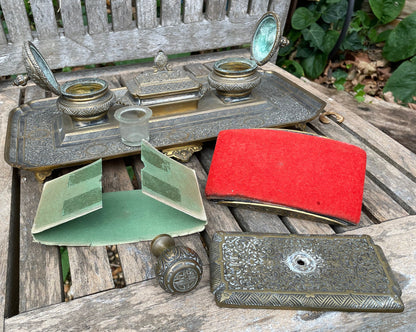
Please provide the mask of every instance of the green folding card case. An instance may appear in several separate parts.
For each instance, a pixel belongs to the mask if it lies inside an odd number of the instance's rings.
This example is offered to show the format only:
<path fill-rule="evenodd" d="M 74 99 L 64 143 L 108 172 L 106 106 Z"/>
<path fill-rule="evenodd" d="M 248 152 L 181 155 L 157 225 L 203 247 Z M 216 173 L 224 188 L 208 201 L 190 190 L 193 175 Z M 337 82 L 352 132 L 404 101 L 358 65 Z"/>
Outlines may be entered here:
<path fill-rule="evenodd" d="M 142 189 L 138 190 L 103 193 L 101 184 L 102 172 L 102 162 L 99 160 L 75 171 L 45 183 L 31 233 L 35 241 L 48 245 L 85 246 L 104 245 L 135 242 L 145 240 L 150 240 L 162 233 L 166 233 L 172 236 L 180 236 L 202 231 L 206 224 L 206 216 L 195 172 L 191 169 L 169 158 L 157 150 L 147 142 L 143 140 L 141 148 L 141 158 L 145 166 L 141 171 L 142 181 Z"/>

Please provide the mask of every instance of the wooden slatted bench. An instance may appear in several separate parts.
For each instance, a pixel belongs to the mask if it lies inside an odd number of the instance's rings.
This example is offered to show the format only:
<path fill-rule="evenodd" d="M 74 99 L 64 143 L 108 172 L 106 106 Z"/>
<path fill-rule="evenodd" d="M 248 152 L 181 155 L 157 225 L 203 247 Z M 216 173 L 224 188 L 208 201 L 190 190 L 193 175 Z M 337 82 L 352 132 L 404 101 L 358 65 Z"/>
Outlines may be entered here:
<path fill-rule="evenodd" d="M 190 331 L 239 330 L 385 330 L 416 330 L 416 155 L 345 107 L 314 89 L 306 82 L 298 79 L 272 64 L 266 64 L 263 69 L 271 70 L 328 102 L 325 110 L 337 112 L 346 118 L 342 125 L 331 119 L 330 124 L 323 124 L 317 118 L 307 125 L 306 130 L 360 146 L 367 152 L 368 161 L 361 221 L 357 227 L 340 227 L 238 208 L 230 208 L 207 201 L 203 195 L 208 222 L 205 232 L 179 238 L 179 242 L 196 250 L 202 259 L 205 269 L 202 282 L 193 292 L 181 296 L 166 294 L 155 281 L 149 241 L 116 246 L 126 286 L 116 289 L 112 276 L 112 267 L 105 247 L 68 247 L 71 279 L 70 294 L 74 300 L 64 303 L 64 288 L 59 248 L 33 243 L 30 231 L 42 188 L 31 172 L 13 169 L 2 160 L 0 176 L 2 196 L 0 234 L 0 307 L 4 315 L 3 328 L 8 331 L 109 330 L 182 330 Z M 310 234 L 370 234 L 382 248 L 402 289 L 405 311 L 399 314 L 324 312 L 277 310 L 226 309 L 217 307 L 209 290 L 209 269 L 206 249 L 214 232 L 218 230 Z M 142 164 L 138 156 L 105 161 L 103 167 L 103 189 L 107 192 L 133 189 L 140 185 L 131 181 L 126 168 L 130 165 L 138 178 Z M 32 84 L 22 89 L 11 87 L 8 82 L 0 85 L 1 150 L 4 146 L 8 113 L 14 107 L 28 101 L 47 97 L 47 92 Z M 152 62 L 146 64 L 111 67 L 57 74 L 58 82 L 84 77 L 99 77 L 108 81 L 112 88 L 125 86 L 125 82 L 144 70 L 151 68 Z M 40 35 L 52 35 L 48 27 L 35 38 L 41 50 L 51 50 L 44 56 L 58 67 L 76 64 L 62 61 L 67 53 L 68 58 L 77 58 L 75 49 L 71 54 L 67 43 L 78 43 L 66 35 L 64 7 L 74 14 L 78 1 L 62 1 L 62 16 L 65 32 L 62 43 L 42 41 Z M 171 61 L 174 67 L 187 66 L 203 81 L 208 68 L 214 61 L 233 55 L 249 56 L 245 49 L 185 57 Z M 206 25 L 212 15 L 218 19 L 210 33 L 215 33 L 232 24 L 232 6 L 225 11 L 225 1 L 206 1 L 205 16 L 201 19 Z M 187 165 L 195 170 L 203 193 L 215 142 L 207 142 L 202 151 L 192 157 Z M 113 26 L 94 47 L 101 47 L 110 40 L 110 36 L 130 26 L 120 21 L 126 17 L 127 1 L 112 1 L 112 11 L 125 14 L 113 15 Z M 280 2 L 273 1 L 256 9 L 256 1 L 232 1 L 230 5 L 241 6 L 239 22 L 246 28 L 252 25 L 259 16 L 250 13 L 250 8 L 260 12 Z M 186 16 L 168 24 L 162 10 L 159 25 L 155 29 L 174 41 L 179 30 L 185 29 Z M 138 57 L 152 56 L 160 46 L 150 48 L 150 31 L 141 39 L 129 35 L 134 48 L 139 41 L 145 50 Z M 49 8 L 48 1 L 32 1 L 33 15 Z M 0 61 L 9 53 L 17 57 L 19 46 L 9 43 L 7 52 L 1 47 Z M 6 18 L 6 8 L 17 10 L 19 1 L 0 1 Z M 91 26 L 79 36 L 85 42 L 100 28 Z M 136 29 L 149 16 L 138 12 L 132 29 Z M 85 1 L 87 14 L 99 15 L 103 10 L 93 14 L 87 9 L 94 5 L 104 7 L 101 1 Z M 238 44 L 248 42 L 236 32 L 228 35 Z M 14 69 L 8 72 L 1 67 L 3 76 L 22 71 L 21 64 L 16 63 Z M 166 14 L 174 1 L 161 1 Z M 97 53 L 91 63 L 108 62 Z M 183 45 L 165 50 L 182 52 L 187 48 Z M 136 8 L 146 8 L 149 2 L 136 1 Z M 177 21 L 182 27 L 166 28 Z M 29 37 L 17 28 L 14 34 Z M 10 20 L 8 24 L 9 29 L 19 22 Z M 214 47 L 232 46 L 226 41 Z M 194 2 L 184 1 L 188 9 Z M 136 55 L 119 56 L 124 60 Z M 55 171 L 51 177 L 59 175 L 61 171 Z M 96 22 L 88 15 L 88 22 Z M 202 5 L 197 12 L 202 13 Z"/>

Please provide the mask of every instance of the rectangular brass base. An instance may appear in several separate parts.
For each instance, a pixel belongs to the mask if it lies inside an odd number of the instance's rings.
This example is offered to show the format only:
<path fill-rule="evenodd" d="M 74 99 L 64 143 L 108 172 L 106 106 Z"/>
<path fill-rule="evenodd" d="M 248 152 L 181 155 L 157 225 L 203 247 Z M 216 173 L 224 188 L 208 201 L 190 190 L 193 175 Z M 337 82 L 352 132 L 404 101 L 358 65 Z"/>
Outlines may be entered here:
<path fill-rule="evenodd" d="M 261 83 L 252 94 L 252 99 L 240 103 L 224 104 L 211 89 L 198 102 L 197 110 L 195 100 L 182 101 L 186 107 L 172 111 L 168 105 L 155 110 L 155 116 L 150 119 L 150 143 L 160 149 L 183 146 L 215 139 L 221 130 L 236 128 L 283 127 L 306 123 L 317 117 L 325 106 L 323 101 L 278 75 L 270 72 L 264 72 Z M 92 124 L 73 123 L 69 116 L 63 114 L 57 109 L 56 98 L 48 98 L 23 104 L 10 112 L 6 136 L 5 153 L 5 160 L 14 167 L 28 169 L 37 172 L 46 172 L 56 168 L 89 163 L 100 158 L 108 159 L 140 153 L 140 148 L 124 145 L 121 141 L 117 123 L 113 115 L 116 108 L 123 106 L 117 103 L 108 113 L 106 118 Z M 112 90 L 120 98 L 126 94 L 126 88 Z M 134 104 L 131 100 L 127 100 L 129 104 Z"/>
<path fill-rule="evenodd" d="M 312 310 L 367 311 L 400 312 L 404 310 L 404 306 L 400 298 L 401 292 L 381 248 L 376 245 L 369 236 L 290 235 L 218 232 L 213 237 L 210 252 L 211 289 L 219 306 L 228 307 L 265 308 Z"/>

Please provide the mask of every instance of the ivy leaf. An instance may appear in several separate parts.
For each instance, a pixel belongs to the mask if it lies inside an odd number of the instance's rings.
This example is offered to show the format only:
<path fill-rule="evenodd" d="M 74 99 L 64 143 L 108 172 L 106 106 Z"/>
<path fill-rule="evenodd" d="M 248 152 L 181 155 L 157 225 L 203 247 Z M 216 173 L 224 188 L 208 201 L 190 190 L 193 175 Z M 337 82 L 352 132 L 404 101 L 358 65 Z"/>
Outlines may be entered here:
<path fill-rule="evenodd" d="M 404 62 L 396 69 L 386 83 L 386 84 L 382 92 L 391 91 L 396 101 L 400 101 L 404 103 L 409 103 L 414 102 L 414 97 L 416 97 L 416 57 L 411 58 L 413 59 Z"/>
<path fill-rule="evenodd" d="M 383 49 L 383 56 L 388 60 L 394 62 L 403 60 L 408 58 L 416 54 L 416 12 L 415 12 L 408 16 L 402 21 L 392 30 L 387 39 L 385 45 Z"/>
<path fill-rule="evenodd" d="M 302 60 L 301 64 L 304 69 L 305 73 L 306 76 L 312 79 L 314 79 L 320 76 L 324 70 L 327 62 L 327 55 L 324 54 L 320 52 L 316 53 L 309 57 Z"/>
<path fill-rule="evenodd" d="M 329 5 L 327 9 L 322 15 L 322 18 L 324 22 L 329 23 L 335 23 L 345 18 L 347 12 L 348 2 L 344 0 L 337 3 Z"/>
<path fill-rule="evenodd" d="M 369 0 L 370 6 L 375 16 L 379 19 L 382 24 L 386 24 L 394 20 L 401 12 L 405 4 L 405 0 Z"/>
<path fill-rule="evenodd" d="M 310 46 L 318 48 L 321 49 L 324 40 L 325 32 L 317 23 L 313 23 L 310 27 L 311 28 L 302 30 L 302 34 L 305 40 L 310 42 Z"/>
<path fill-rule="evenodd" d="M 331 52 L 335 45 L 339 37 L 339 33 L 338 32 L 333 30 L 330 30 L 326 32 L 324 36 L 322 45 L 320 48 L 320 49 L 323 53 L 328 54 Z"/>
<path fill-rule="evenodd" d="M 302 30 L 306 28 L 318 20 L 319 16 L 319 13 L 314 13 L 308 9 L 304 7 L 300 7 L 298 8 L 297 8 L 292 17 L 292 19 L 291 23 L 293 28 L 297 30 Z"/>
<path fill-rule="evenodd" d="M 341 45 L 341 49 L 344 50 L 353 50 L 351 51 L 361 50 L 364 48 L 363 43 L 362 36 L 361 38 L 357 32 L 353 32 L 353 33 L 347 35 L 342 44 Z"/>
<path fill-rule="evenodd" d="M 304 72 L 303 68 L 297 61 L 291 60 L 286 60 L 279 64 L 283 69 L 284 69 L 299 78 L 305 75 Z"/>

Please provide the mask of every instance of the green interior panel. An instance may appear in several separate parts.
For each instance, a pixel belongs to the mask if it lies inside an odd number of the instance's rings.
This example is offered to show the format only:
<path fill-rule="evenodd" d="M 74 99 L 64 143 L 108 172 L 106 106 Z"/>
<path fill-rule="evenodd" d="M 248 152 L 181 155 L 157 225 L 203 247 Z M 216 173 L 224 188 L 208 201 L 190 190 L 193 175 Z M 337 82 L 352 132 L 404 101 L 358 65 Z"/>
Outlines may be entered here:
<path fill-rule="evenodd" d="M 202 231 L 205 226 L 205 222 L 185 214 L 146 195 L 140 190 L 103 193 L 103 208 L 82 216 L 73 220 L 33 235 L 34 239 L 39 242 L 50 245 L 79 246 L 93 246 L 126 243 L 136 242 L 144 240 L 150 240 L 163 232 L 174 236 L 184 235 Z"/>

